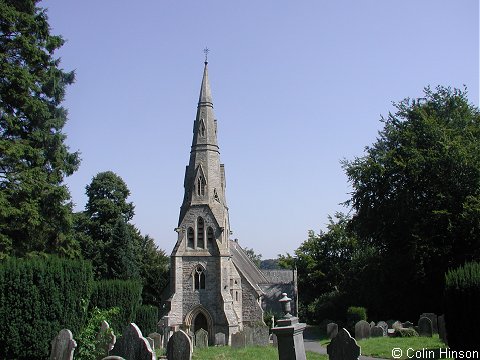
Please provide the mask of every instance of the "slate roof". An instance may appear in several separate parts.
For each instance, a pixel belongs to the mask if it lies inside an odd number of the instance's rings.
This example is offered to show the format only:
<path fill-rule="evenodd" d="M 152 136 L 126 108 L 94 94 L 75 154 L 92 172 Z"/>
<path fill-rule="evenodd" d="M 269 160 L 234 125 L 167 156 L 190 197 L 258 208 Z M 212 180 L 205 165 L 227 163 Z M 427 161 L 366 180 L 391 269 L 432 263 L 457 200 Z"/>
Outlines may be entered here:
<path fill-rule="evenodd" d="M 260 293 L 264 293 L 263 292 L 259 285 L 260 284 L 268 283 L 269 281 L 260 270 L 251 260 L 246 253 L 240 246 L 237 241 L 230 240 L 230 252 L 232 256 L 232 260 L 234 264 L 255 290 Z"/>

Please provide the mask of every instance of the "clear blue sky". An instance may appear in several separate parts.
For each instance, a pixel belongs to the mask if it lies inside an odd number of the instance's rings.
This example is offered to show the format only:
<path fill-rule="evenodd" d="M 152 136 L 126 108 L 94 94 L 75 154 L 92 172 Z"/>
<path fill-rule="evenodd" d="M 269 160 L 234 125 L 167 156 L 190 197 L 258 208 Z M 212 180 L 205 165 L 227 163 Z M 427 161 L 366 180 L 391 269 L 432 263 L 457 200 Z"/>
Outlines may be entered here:
<path fill-rule="evenodd" d="M 47 8 L 53 33 L 63 35 L 68 41 L 59 53 L 64 70 L 76 70 L 76 83 L 70 87 L 64 105 L 69 109 L 69 120 L 65 130 L 70 148 L 81 152 L 81 168 L 67 180 L 77 210 L 83 210 L 86 202 L 85 187 L 98 172 L 112 170 L 122 177 L 129 187 L 136 214 L 133 221 L 143 234 L 149 234 L 170 254 L 176 240 L 175 228 L 183 195 L 183 175 L 188 161 L 204 59 L 202 49 L 210 47 L 209 67 L 222 161 L 226 167 L 227 193 L 233 237 L 267 258 L 296 249 L 307 237 L 307 230 L 324 230 L 329 215 L 341 210 L 350 190 L 339 160 L 363 155 L 364 147 L 373 143 L 381 126 L 380 117 L 393 109 L 391 102 L 421 95 L 426 85 L 467 86 L 471 103 L 479 103 L 479 0 L 441 0 L 221 1 L 192 1 L 48 0 L 39 4 Z"/>

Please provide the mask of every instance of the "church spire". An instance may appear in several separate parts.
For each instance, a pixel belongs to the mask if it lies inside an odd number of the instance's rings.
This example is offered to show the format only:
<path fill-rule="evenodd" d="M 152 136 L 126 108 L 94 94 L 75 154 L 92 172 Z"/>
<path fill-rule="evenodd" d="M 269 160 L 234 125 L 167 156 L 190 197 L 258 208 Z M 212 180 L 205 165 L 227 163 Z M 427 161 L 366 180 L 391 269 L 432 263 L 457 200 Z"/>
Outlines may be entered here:
<path fill-rule="evenodd" d="M 201 87 L 199 98 L 198 107 L 203 106 L 208 106 L 213 107 L 210 85 L 208 77 L 208 61 L 204 61 L 204 70 Z"/>

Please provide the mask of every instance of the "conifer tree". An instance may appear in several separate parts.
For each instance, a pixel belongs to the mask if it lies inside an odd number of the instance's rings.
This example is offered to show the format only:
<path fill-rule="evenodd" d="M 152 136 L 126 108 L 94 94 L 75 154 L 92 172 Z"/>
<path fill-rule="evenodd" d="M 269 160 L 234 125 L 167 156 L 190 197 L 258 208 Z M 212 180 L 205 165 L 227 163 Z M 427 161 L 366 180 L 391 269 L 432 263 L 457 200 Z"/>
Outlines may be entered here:
<path fill-rule="evenodd" d="M 64 177 L 72 174 L 78 167 L 80 160 L 77 152 L 71 153 L 65 143 L 66 136 L 62 131 L 67 119 L 67 111 L 61 105 L 65 95 L 66 86 L 74 82 L 74 72 L 66 72 L 59 67 L 61 61 L 53 56 L 55 52 L 65 43 L 61 36 L 51 36 L 46 10 L 36 6 L 38 0 L 0 0 L 0 256 L 22 256 L 34 252 L 57 253 L 73 257 L 80 254 L 71 234 L 72 214 L 69 190 L 63 183 Z"/>

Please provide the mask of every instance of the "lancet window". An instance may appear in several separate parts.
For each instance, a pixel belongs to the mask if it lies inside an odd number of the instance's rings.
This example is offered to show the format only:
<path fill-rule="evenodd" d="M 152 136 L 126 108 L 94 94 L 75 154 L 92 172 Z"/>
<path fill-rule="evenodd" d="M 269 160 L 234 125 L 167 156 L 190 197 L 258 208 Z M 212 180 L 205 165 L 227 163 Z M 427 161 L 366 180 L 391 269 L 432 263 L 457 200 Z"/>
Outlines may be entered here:
<path fill-rule="evenodd" d="M 205 271 L 201 265 L 197 266 L 194 272 L 194 286 L 195 290 L 205 289 Z"/>

